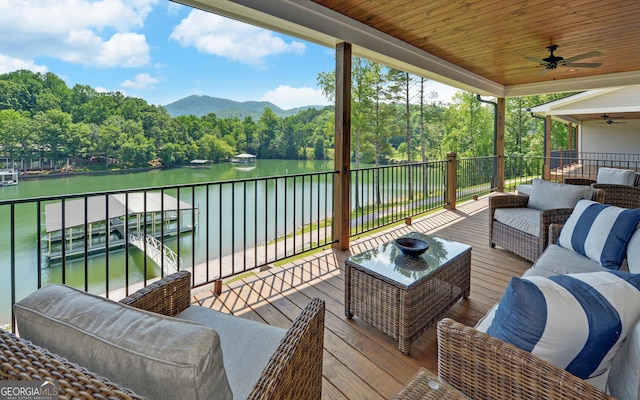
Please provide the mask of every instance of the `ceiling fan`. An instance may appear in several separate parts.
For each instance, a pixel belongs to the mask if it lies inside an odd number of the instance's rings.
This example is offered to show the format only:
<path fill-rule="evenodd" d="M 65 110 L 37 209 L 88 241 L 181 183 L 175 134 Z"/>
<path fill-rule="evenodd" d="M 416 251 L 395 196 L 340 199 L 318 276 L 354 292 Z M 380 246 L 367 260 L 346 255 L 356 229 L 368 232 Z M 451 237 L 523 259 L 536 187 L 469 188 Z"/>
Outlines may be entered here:
<path fill-rule="evenodd" d="M 605 122 L 597 122 L 599 123 L 614 124 L 622 124 L 626 122 L 618 121 L 614 121 L 610 116 L 605 113 L 600 118 Z M 624 118 L 622 117 L 616 117 L 619 118 Z"/>
<path fill-rule="evenodd" d="M 545 68 L 541 70 L 539 74 L 545 73 L 549 70 L 553 70 L 559 67 L 582 68 L 596 68 L 602 65 L 601 63 L 576 63 L 576 61 L 592 57 L 601 56 L 602 52 L 596 51 L 589 52 L 566 59 L 562 57 L 554 55 L 554 51 L 558 49 L 559 45 L 552 45 L 545 48 L 551 53 L 548 57 L 541 59 L 533 57 L 524 57 L 529 60 L 536 62 Z"/>

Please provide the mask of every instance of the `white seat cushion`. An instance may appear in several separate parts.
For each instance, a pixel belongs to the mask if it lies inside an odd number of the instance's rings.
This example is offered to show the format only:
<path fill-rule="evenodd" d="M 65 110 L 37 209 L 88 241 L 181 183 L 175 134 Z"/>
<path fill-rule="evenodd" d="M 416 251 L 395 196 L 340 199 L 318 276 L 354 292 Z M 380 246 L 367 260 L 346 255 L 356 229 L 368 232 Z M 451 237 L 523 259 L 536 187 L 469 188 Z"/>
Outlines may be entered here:
<path fill-rule="evenodd" d="M 199 306 L 190 306 L 175 317 L 177 318 L 200 323 L 213 328 L 219 335 L 227 378 L 235 400 L 246 399 L 257 382 L 271 357 L 275 352 L 287 330 L 276 327 L 237 317 Z"/>
<path fill-rule="evenodd" d="M 544 252 L 536 261 L 533 266 L 524 273 L 522 277 L 537 276 L 544 276 L 548 277 L 554 275 L 576 273 L 594 272 L 606 270 L 601 264 L 571 250 L 563 248 L 555 244 L 551 244 L 546 248 Z"/>
<path fill-rule="evenodd" d="M 520 231 L 527 233 L 536 237 L 540 237 L 540 211 L 532 208 L 496 208 L 494 215 L 495 220 Z"/>

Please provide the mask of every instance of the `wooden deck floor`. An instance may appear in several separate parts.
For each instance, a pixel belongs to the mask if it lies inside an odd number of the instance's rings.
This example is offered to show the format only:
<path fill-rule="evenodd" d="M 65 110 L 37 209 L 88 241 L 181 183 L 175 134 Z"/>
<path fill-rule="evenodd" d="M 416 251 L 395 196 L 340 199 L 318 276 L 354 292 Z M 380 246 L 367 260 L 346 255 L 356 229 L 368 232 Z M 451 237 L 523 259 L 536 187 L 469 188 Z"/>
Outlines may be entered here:
<path fill-rule="evenodd" d="M 406 357 L 399 351 L 397 342 L 356 317 L 349 321 L 344 314 L 344 260 L 352 254 L 356 254 L 415 230 L 472 245 L 471 295 L 468 300 L 459 300 L 446 316 L 471 326 L 502 296 L 510 277 L 521 275 L 532 263 L 501 249 L 491 249 L 488 244 L 488 196 L 479 200 L 460 205 L 456 211 L 440 211 L 416 221 L 411 225 L 391 228 L 383 232 L 353 240 L 349 251 L 327 250 L 282 266 L 269 269 L 251 277 L 224 285 L 222 295 L 216 296 L 206 287 L 194 291 L 194 301 L 201 305 L 239 316 L 287 328 L 311 297 L 319 297 L 326 300 L 323 399 L 388 399 L 394 396 L 413 375 L 423 366 L 432 371 L 437 372 L 437 350 L 435 325 L 431 327 L 413 344 L 411 355 Z"/>

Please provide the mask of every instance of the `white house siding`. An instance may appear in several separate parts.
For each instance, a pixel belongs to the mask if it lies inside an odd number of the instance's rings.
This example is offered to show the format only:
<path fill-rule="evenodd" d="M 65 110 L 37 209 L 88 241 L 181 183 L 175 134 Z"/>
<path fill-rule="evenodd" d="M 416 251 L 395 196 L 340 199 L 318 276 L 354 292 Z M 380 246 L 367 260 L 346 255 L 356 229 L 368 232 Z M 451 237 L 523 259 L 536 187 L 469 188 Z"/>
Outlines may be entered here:
<path fill-rule="evenodd" d="M 583 122 L 581 136 L 579 142 L 580 151 L 590 153 L 611 153 L 634 154 L 640 154 L 640 120 L 635 120 L 619 119 L 616 121 L 625 122 L 620 124 L 613 124 L 599 123 L 595 121 Z"/>

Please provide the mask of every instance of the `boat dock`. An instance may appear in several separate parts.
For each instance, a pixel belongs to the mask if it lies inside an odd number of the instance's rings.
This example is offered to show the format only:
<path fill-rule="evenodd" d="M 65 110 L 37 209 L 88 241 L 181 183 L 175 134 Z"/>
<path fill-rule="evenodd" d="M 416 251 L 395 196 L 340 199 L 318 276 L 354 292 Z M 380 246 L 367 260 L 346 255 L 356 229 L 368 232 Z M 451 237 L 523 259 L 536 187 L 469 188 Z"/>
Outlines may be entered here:
<path fill-rule="evenodd" d="M 83 257 L 86 251 L 90 256 L 103 254 L 107 251 L 124 249 L 128 244 L 132 244 L 148 254 L 154 262 L 164 266 L 171 264 L 179 265 L 180 260 L 167 261 L 172 259 L 170 250 L 162 242 L 162 238 L 195 230 L 197 225 L 195 216 L 198 209 L 183 200 L 179 202 L 172 196 L 158 192 L 118 194 L 90 197 L 83 199 L 64 201 L 64 213 L 61 202 L 53 203 L 45 205 L 45 256 L 49 264 L 59 262 L 64 258 L 70 260 Z M 161 245 L 155 247 L 156 242 Z"/>
<path fill-rule="evenodd" d="M 18 177 L 19 173 L 17 169 L 11 169 L 4 169 L 0 170 L 0 187 L 9 186 L 14 186 L 18 184 L 19 179 Z"/>

